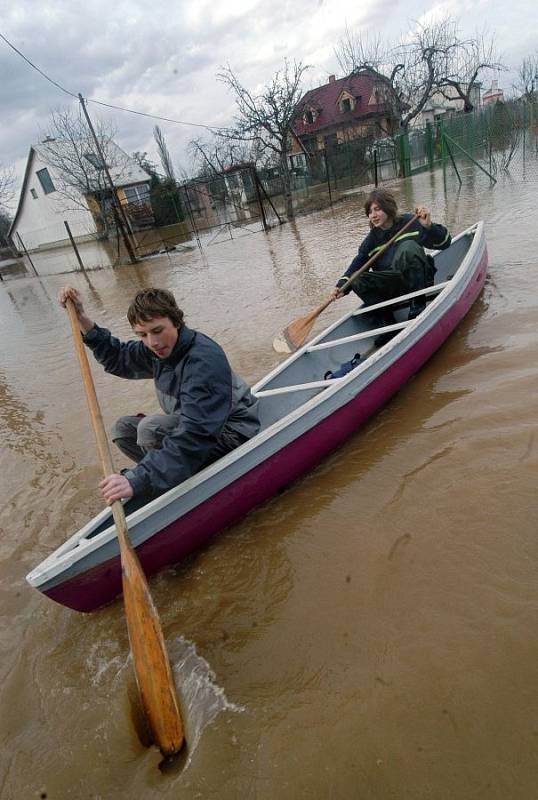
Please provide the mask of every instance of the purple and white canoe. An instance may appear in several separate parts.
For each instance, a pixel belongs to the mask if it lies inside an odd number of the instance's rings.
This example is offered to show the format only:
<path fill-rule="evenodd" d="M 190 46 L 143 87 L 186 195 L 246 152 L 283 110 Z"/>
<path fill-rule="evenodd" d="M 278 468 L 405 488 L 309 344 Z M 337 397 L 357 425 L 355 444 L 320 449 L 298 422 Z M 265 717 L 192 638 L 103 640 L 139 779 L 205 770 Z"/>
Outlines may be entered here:
<path fill-rule="evenodd" d="M 130 539 L 148 576 L 175 563 L 313 467 L 348 438 L 420 369 L 462 320 L 482 290 L 486 276 L 487 252 L 482 221 L 457 236 L 448 250 L 435 253 L 436 281 L 432 287 L 366 308 L 360 304 L 265 376 L 253 389 L 260 401 L 261 430 L 254 438 L 162 496 L 137 509 L 131 501 L 125 505 Z M 121 592 L 121 568 L 118 544 L 110 509 L 105 509 L 47 558 L 26 577 L 29 583 L 56 602 L 87 613 L 115 599 Z M 391 306 L 398 322 L 383 329 L 372 327 L 371 310 Z M 352 358 L 358 352 L 363 357 L 357 366 L 341 378 L 325 380 L 324 375 Z M 407 321 L 409 299 L 421 295 L 426 296 L 427 308 L 413 321 Z M 375 349 L 374 340 L 381 331 L 396 330 L 396 335 L 385 346 Z"/>

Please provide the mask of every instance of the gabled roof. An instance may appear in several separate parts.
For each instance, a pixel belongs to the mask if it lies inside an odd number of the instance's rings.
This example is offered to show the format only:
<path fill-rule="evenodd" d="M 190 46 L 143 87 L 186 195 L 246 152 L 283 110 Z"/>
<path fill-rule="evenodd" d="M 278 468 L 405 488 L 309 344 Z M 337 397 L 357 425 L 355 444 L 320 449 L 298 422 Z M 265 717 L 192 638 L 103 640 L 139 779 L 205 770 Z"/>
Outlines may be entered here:
<path fill-rule="evenodd" d="M 140 167 L 138 163 L 113 141 L 109 140 L 106 144 L 106 150 L 105 155 L 113 183 L 118 188 L 132 184 L 147 181 L 150 176 Z M 68 162 L 70 158 L 76 157 L 77 153 L 88 153 L 91 157 L 95 152 L 95 145 L 90 138 L 85 139 L 81 138 L 74 145 L 71 141 L 51 140 L 45 140 L 38 144 L 33 145 L 34 150 L 43 162 L 50 161 L 54 170 L 58 172 L 58 159 L 50 157 L 47 151 L 52 149 Z M 103 185 L 99 178 L 101 171 L 95 167 L 91 159 L 85 166 L 90 183 L 93 174 L 97 186 Z"/>
<path fill-rule="evenodd" d="M 30 149 L 25 169 L 23 180 L 16 211 L 8 232 L 8 237 L 11 238 L 14 229 L 17 223 L 23 204 L 24 199 L 27 194 L 27 186 L 30 174 L 32 164 L 35 152 L 33 145 Z"/>
<path fill-rule="evenodd" d="M 387 113 L 385 102 L 375 102 L 368 104 L 377 85 L 381 88 L 381 82 L 376 80 L 374 76 L 365 72 L 336 80 L 331 80 L 326 84 L 309 91 L 299 101 L 293 123 L 294 132 L 299 136 L 314 133 L 329 126 L 346 125 L 351 121 L 372 116 Z M 341 112 L 338 102 L 343 92 L 349 93 L 356 101 L 355 108 L 351 111 Z M 303 117 L 308 110 L 317 111 L 316 119 L 310 124 L 306 123 Z"/>

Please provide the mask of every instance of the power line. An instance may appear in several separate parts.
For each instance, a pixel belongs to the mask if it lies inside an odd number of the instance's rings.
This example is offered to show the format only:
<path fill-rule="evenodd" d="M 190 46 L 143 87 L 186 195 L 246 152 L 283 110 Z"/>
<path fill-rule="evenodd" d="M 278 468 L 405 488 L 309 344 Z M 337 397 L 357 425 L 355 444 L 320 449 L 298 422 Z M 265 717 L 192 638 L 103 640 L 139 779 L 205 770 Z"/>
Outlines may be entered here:
<path fill-rule="evenodd" d="M 19 50 L 2 34 L 0 32 L 0 38 L 26 62 L 34 69 L 44 77 L 45 79 L 58 88 L 63 92 L 73 97 L 78 100 L 77 95 L 71 92 L 52 79 L 31 61 Z"/>
<path fill-rule="evenodd" d="M 173 119 L 160 116 L 127 108 L 97 100 L 85 98 L 87 102 L 89 102 L 109 108 L 161 121 L 165 121 L 175 124 L 203 128 L 207 130 L 214 131 L 220 130 L 219 128 L 212 126 Z M 4 35 L 0 33 L 0 38 L 28 64 L 49 82 L 66 94 L 72 97 L 78 101 L 79 99 L 78 95 L 68 90 L 51 78 L 42 70 L 37 66 L 9 41 Z"/>
<path fill-rule="evenodd" d="M 131 109 L 103 102 L 104 101 L 94 100 L 89 98 L 85 98 L 87 102 L 93 103 L 110 108 L 162 121 L 171 122 L 171 123 L 195 127 L 200 127 L 208 130 L 215 131 L 222 130 L 219 128 L 202 124 L 177 120 L 156 115 Z"/>

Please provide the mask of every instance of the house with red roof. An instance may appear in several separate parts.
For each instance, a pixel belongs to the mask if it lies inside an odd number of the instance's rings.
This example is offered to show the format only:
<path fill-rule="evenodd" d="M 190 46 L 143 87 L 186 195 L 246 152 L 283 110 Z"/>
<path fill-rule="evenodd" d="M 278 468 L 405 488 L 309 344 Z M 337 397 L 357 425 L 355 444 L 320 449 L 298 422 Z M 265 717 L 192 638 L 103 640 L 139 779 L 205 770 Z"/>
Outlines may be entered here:
<path fill-rule="evenodd" d="M 366 139 L 373 140 L 393 133 L 398 126 L 399 120 L 387 99 L 387 86 L 373 73 L 365 69 L 357 74 L 338 79 L 331 74 L 328 83 L 307 92 L 299 102 L 292 124 L 292 134 L 288 153 L 292 168 L 303 164 L 306 157 L 356 139 Z"/>

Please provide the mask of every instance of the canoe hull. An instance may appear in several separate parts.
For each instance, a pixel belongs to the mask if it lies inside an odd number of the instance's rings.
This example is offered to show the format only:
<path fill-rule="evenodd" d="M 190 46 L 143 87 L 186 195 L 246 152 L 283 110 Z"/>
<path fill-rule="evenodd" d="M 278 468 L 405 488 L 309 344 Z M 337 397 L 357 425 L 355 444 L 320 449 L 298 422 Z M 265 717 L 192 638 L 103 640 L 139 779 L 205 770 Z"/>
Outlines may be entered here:
<path fill-rule="evenodd" d="M 135 549 L 147 576 L 182 560 L 185 556 L 199 548 L 220 531 L 241 519 L 252 509 L 275 495 L 280 490 L 311 469 L 329 453 L 337 448 L 356 431 L 408 381 L 439 348 L 467 313 L 482 290 L 486 276 L 487 252 L 484 244 L 473 264 L 461 294 L 434 322 L 429 329 L 351 400 L 221 490 L 216 492 L 195 507 L 155 533 Z M 89 612 L 114 600 L 121 592 L 121 562 L 117 554 L 107 560 L 51 586 L 36 587 L 56 602 L 82 612 Z"/>

